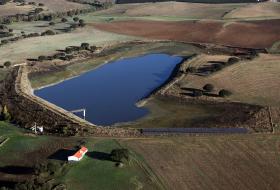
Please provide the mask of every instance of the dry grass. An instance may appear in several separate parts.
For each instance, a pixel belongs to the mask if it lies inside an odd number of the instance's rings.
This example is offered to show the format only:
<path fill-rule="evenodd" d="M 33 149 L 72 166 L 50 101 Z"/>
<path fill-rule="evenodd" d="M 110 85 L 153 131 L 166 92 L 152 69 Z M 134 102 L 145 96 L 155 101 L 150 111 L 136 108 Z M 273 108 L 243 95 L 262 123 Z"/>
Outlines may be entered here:
<path fill-rule="evenodd" d="M 72 33 L 60 34 L 52 36 L 42 36 L 33 38 L 29 38 L 21 40 L 16 43 L 11 43 L 0 47 L 0 52 L 1 62 L 10 61 L 13 63 L 17 63 L 25 61 L 28 58 L 36 58 L 41 55 L 49 55 L 54 54 L 56 50 L 63 49 L 68 46 L 79 45 L 84 42 L 99 46 L 106 45 L 122 41 L 128 41 L 138 39 L 134 37 L 130 37 L 96 30 L 91 27 L 84 27 L 86 28 L 79 29 Z"/>
<path fill-rule="evenodd" d="M 137 17 L 148 16 L 165 16 L 184 17 L 187 19 L 222 19 L 223 15 L 232 10 L 243 6 L 245 5 L 240 4 L 204 4 L 194 3 L 172 2 L 162 2 L 158 3 L 153 3 L 135 4 L 121 5 L 117 5 L 107 10 L 96 13 L 99 15 L 107 15 L 130 16 Z"/>
<path fill-rule="evenodd" d="M 242 135 L 238 136 L 214 136 L 182 137 L 134 140 L 124 140 L 121 142 L 125 143 L 138 153 L 141 154 L 156 174 L 164 180 L 169 189 L 173 189 L 216 190 L 225 190 L 248 189 L 252 190 L 275 189 L 279 189 L 280 183 L 280 167 L 279 146 L 280 144 L 279 135 Z"/>
<path fill-rule="evenodd" d="M 249 18 L 256 17 L 254 18 L 261 17 L 274 17 L 279 18 L 280 16 L 280 5 L 279 3 L 265 2 L 267 3 L 250 4 L 246 6 L 235 9 L 229 13 L 224 16 L 224 18 L 228 19 L 233 18 Z"/>
<path fill-rule="evenodd" d="M 4 5 L 0 5 L 0 17 L 3 16 L 13 15 L 18 14 L 25 14 L 34 9 L 34 6 L 30 5 L 21 6 L 17 6 L 17 4 L 15 3 L 8 3 Z"/>
<path fill-rule="evenodd" d="M 236 64 L 227 67 L 222 70 L 210 75 L 205 77 L 194 75 L 189 75 L 184 78 L 180 83 L 181 87 L 196 88 L 202 88 L 205 84 L 209 83 L 213 84 L 216 88 L 216 90 L 223 89 L 227 89 L 233 92 L 233 95 L 228 98 L 231 100 L 238 101 L 255 104 L 277 106 L 275 105 L 280 105 L 280 99 L 279 101 L 280 91 L 279 92 L 280 84 L 280 63 L 279 65 L 280 55 L 260 54 L 260 56 L 251 61 L 242 61 Z M 207 64 L 207 61 L 212 61 L 223 60 L 227 58 L 223 56 L 211 56 L 203 55 L 189 63 L 192 65 L 199 66 Z"/>
<path fill-rule="evenodd" d="M 48 12 L 59 12 L 66 11 L 70 10 L 77 9 L 89 8 L 89 6 L 77 3 L 72 2 L 65 0 L 36 0 L 36 3 L 42 3 L 46 6 L 44 8 L 48 10 Z M 31 2 L 35 0 L 27 0 L 27 2 Z"/>

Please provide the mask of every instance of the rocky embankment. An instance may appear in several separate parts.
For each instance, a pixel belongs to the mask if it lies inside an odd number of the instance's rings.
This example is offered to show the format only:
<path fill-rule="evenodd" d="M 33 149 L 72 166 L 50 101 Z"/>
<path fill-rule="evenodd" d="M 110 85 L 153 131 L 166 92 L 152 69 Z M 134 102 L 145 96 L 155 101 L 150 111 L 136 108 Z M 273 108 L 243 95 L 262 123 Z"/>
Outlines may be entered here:
<path fill-rule="evenodd" d="M 45 133 L 53 134 L 66 135 L 72 136 L 73 135 L 86 135 L 91 134 L 97 136 L 108 136 L 125 137 L 136 136 L 140 135 L 139 131 L 135 129 L 127 129 L 110 127 L 96 126 L 55 105 L 48 102 L 34 95 L 28 77 L 28 66 L 20 66 L 14 68 L 8 75 L 4 81 L 1 86 L 1 105 L 5 105 L 8 109 L 13 118 L 13 120 L 23 127 L 29 129 L 36 123 L 39 126 L 43 126 Z"/>

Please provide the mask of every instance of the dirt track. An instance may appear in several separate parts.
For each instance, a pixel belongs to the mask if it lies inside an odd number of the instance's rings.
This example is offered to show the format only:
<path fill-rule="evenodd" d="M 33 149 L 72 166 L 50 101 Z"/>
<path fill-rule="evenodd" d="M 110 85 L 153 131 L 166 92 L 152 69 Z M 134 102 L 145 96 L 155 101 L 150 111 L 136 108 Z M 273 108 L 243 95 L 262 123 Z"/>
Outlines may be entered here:
<path fill-rule="evenodd" d="M 145 21 L 123 21 L 108 23 L 96 23 L 92 25 L 98 29 L 116 33 L 143 37 L 155 39 L 164 39 L 188 42 L 206 43 L 210 43 L 240 47 L 255 48 L 266 48 L 271 47 L 273 43 L 280 40 L 280 20 L 255 21 L 247 22 L 236 22 L 225 26 L 223 22 L 213 21 L 202 21 L 196 22 L 192 21 L 174 22 Z"/>

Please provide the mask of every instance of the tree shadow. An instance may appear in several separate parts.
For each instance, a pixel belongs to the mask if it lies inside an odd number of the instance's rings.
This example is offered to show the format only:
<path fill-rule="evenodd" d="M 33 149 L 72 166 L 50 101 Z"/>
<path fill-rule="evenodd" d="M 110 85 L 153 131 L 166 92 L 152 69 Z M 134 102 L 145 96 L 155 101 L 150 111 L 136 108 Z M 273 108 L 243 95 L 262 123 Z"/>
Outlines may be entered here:
<path fill-rule="evenodd" d="M 17 184 L 17 182 L 4 180 L 0 180 L 0 187 L 4 187 L 14 189 L 16 184 Z"/>
<path fill-rule="evenodd" d="M 208 92 L 203 92 L 203 95 L 211 97 L 219 97 L 219 95 L 217 94 L 212 93 Z"/>
<path fill-rule="evenodd" d="M 27 61 L 38 61 L 38 59 L 30 58 L 28 58 Z"/>
<path fill-rule="evenodd" d="M 77 150 L 61 149 L 58 150 L 54 153 L 52 155 L 48 156 L 48 159 L 58 160 L 62 161 L 66 161 L 68 160 L 68 156 L 70 156 L 76 153 Z"/>
<path fill-rule="evenodd" d="M 0 172 L 8 174 L 13 174 L 17 175 L 24 174 L 30 174 L 34 173 L 34 169 L 32 167 L 16 166 L 7 166 L 3 167 L 0 167 Z"/>
<path fill-rule="evenodd" d="M 87 155 L 88 156 L 94 159 L 101 160 L 113 161 L 112 160 L 110 154 L 102 152 L 96 151 L 91 151 L 93 152 L 88 152 Z"/>

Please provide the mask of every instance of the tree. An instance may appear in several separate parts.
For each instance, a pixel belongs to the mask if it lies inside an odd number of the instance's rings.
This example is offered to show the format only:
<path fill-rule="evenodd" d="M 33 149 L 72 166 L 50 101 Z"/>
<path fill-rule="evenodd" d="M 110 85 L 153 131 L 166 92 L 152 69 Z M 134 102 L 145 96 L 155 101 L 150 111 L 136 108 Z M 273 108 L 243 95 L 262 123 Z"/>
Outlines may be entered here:
<path fill-rule="evenodd" d="M 8 121 L 8 123 L 11 119 L 11 116 L 6 105 L 5 105 L 2 111 L 1 116 L 2 117 L 4 121 Z"/>
<path fill-rule="evenodd" d="M 90 46 L 89 43 L 82 43 L 81 46 L 82 49 L 89 49 Z"/>
<path fill-rule="evenodd" d="M 4 64 L 4 66 L 8 68 L 9 67 L 11 66 L 11 62 L 10 61 L 6 61 Z"/>
<path fill-rule="evenodd" d="M 78 17 L 74 17 L 73 20 L 74 22 L 78 22 L 79 20 L 79 18 Z"/>
<path fill-rule="evenodd" d="M 203 86 L 203 89 L 208 92 L 210 92 L 214 90 L 214 86 L 211 84 L 207 84 Z"/>
<path fill-rule="evenodd" d="M 43 61 L 47 59 L 46 56 L 40 56 L 39 55 L 38 60 L 42 62 Z"/>
<path fill-rule="evenodd" d="M 79 24 L 82 28 L 83 26 L 84 28 L 85 24 L 84 20 L 80 19 L 79 22 Z"/>
<path fill-rule="evenodd" d="M 113 151 L 112 149 L 110 156 L 112 160 L 118 162 L 122 162 L 123 160 L 127 160 L 128 162 L 129 158 L 129 153 L 128 149 L 114 149 Z"/>
<path fill-rule="evenodd" d="M 64 23 L 68 21 L 66 18 L 62 18 L 61 21 L 62 22 Z"/>
<path fill-rule="evenodd" d="M 222 97 L 226 97 L 231 95 L 233 93 L 228 90 L 223 89 L 219 91 L 219 96 Z"/>

